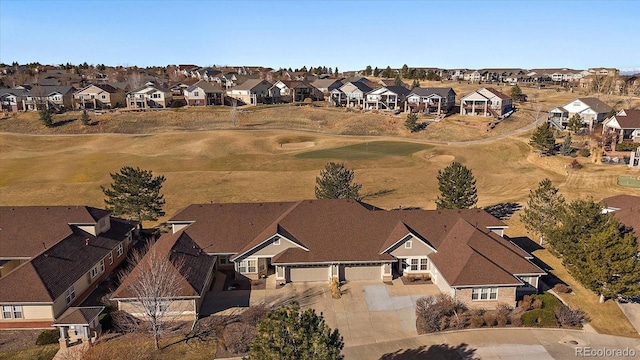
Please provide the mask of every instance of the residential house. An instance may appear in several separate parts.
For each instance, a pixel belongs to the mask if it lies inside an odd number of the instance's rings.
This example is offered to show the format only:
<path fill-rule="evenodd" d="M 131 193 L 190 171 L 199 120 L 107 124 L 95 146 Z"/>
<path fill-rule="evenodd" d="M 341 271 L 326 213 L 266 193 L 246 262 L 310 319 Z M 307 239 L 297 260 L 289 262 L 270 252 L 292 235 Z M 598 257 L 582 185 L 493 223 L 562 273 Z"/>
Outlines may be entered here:
<path fill-rule="evenodd" d="M 461 100 L 460 111 L 460 115 L 489 116 L 499 117 L 507 115 L 512 110 L 512 99 L 508 96 L 500 92 L 493 88 L 481 88 L 464 96 Z"/>
<path fill-rule="evenodd" d="M 208 204 L 190 205 L 170 218 L 168 222 L 175 237 L 188 237 L 187 243 L 217 258 L 216 269 L 234 271 L 237 278 L 273 277 L 274 283 L 344 281 L 388 281 L 401 276 L 429 276 L 441 291 L 457 298 L 471 307 L 491 308 L 503 303 L 515 306 L 517 297 L 537 291 L 539 277 L 546 273 L 529 261 L 533 258 L 503 235 L 506 224 L 480 209 L 452 210 L 384 210 L 359 201 L 347 199 L 325 199 L 292 202 Z"/>
<path fill-rule="evenodd" d="M 76 89 L 70 86 L 47 86 L 39 85 L 34 87 L 25 95 L 24 106 L 25 110 L 29 111 L 33 111 L 45 108 L 53 110 L 57 112 L 62 112 L 68 109 L 73 109 L 73 95 Z"/>
<path fill-rule="evenodd" d="M 73 94 L 76 109 L 109 109 L 124 106 L 125 102 L 125 92 L 123 89 L 117 88 L 109 84 L 91 84 L 77 91 Z"/>
<path fill-rule="evenodd" d="M 137 223 L 114 217 L 108 211 L 85 206 L 1 206 L 0 211 L 0 282 L 0 328 L 49 328 L 70 306 L 78 306 L 126 257 L 126 253 L 132 242 L 132 235 Z"/>
<path fill-rule="evenodd" d="M 222 88 L 227 89 L 237 86 L 240 82 L 241 77 L 238 73 L 234 72 L 228 72 L 226 73 L 220 73 L 210 76 L 210 81 L 214 82 L 221 86 Z"/>
<path fill-rule="evenodd" d="M 464 74 L 463 79 L 463 80 L 468 81 L 473 83 L 480 82 L 482 79 L 482 74 L 479 70 L 475 70 L 473 71 L 469 71 Z"/>
<path fill-rule="evenodd" d="M 427 114 L 446 114 L 452 111 L 455 105 L 456 93 L 452 88 L 448 87 L 439 88 L 437 87 L 427 87 L 429 88 L 415 87 L 407 97 L 407 110 L 410 109 L 414 112 L 423 112 Z"/>
<path fill-rule="evenodd" d="M 389 85 L 391 86 L 384 86 L 366 93 L 366 99 L 365 108 L 371 110 L 403 110 L 407 95 L 409 96 L 410 90 L 403 86 Z"/>
<path fill-rule="evenodd" d="M 634 109 L 623 109 L 603 122 L 603 134 L 606 133 L 612 132 L 618 135 L 617 142 L 627 141 L 631 141 L 640 143 L 640 109 L 632 110 Z"/>
<path fill-rule="evenodd" d="M 189 106 L 200 106 L 219 105 L 223 105 L 223 91 L 219 88 L 204 80 L 201 80 L 184 90 L 184 94 L 185 100 Z"/>
<path fill-rule="evenodd" d="M 127 93 L 127 107 L 131 109 L 165 108 L 170 107 L 173 99 L 172 91 L 149 82 L 145 84 L 145 85 Z"/>
<path fill-rule="evenodd" d="M 255 105 L 277 103 L 280 97 L 279 88 L 273 86 L 273 84 L 265 80 L 257 79 L 248 79 L 247 81 L 227 91 L 227 96 L 235 98 L 245 104 Z"/>
<path fill-rule="evenodd" d="M 343 84 L 340 80 L 327 78 L 328 79 L 320 79 L 316 80 L 311 83 L 314 87 L 324 94 L 328 95 L 331 91 L 336 89 L 342 86 Z"/>
<path fill-rule="evenodd" d="M 310 83 L 306 81 L 300 81 L 278 80 L 273 86 L 278 88 L 280 95 L 280 101 L 287 102 L 301 102 L 308 98 L 314 101 L 323 100 L 324 94 L 318 89 Z"/>
<path fill-rule="evenodd" d="M 358 81 L 354 82 L 347 82 L 339 88 L 335 89 L 330 92 L 330 104 L 337 106 L 352 107 L 363 108 L 365 104 L 366 94 L 373 90 L 372 88 L 363 82 Z"/>
<path fill-rule="evenodd" d="M 564 128 L 572 116 L 576 114 L 580 116 L 584 125 L 591 131 L 596 124 L 604 120 L 612 110 L 610 106 L 596 98 L 578 98 L 566 104 L 566 105 L 554 108 L 549 113 L 548 122 L 558 128 Z"/>
<path fill-rule="evenodd" d="M 197 320 L 202 302 L 214 279 L 214 267 L 216 263 L 216 257 L 208 254 L 183 229 L 174 233 L 165 234 L 153 245 L 153 249 L 148 252 L 138 265 L 112 295 L 111 299 L 117 301 L 119 310 L 125 311 L 138 318 L 145 318 L 145 312 L 143 306 L 131 289 L 142 271 L 146 271 L 154 260 L 150 260 L 151 256 L 157 257 L 167 257 L 172 265 L 168 270 L 174 273 L 180 280 L 180 286 L 177 292 L 166 300 L 171 300 L 167 315 L 171 316 L 178 320 Z"/>
<path fill-rule="evenodd" d="M 196 83 L 201 80 L 199 80 L 194 78 L 188 78 L 181 81 L 169 84 L 169 86 L 168 87 L 174 97 L 179 97 L 184 96 L 184 91 L 192 85 Z"/>
<path fill-rule="evenodd" d="M 606 206 L 605 212 L 613 212 L 614 217 L 627 227 L 631 228 L 635 237 L 640 240 L 640 196 L 626 195 L 618 195 L 606 198 L 602 201 Z M 638 252 L 640 257 L 640 241 L 638 244 Z"/>
<path fill-rule="evenodd" d="M 23 88 L 19 89 L 13 88 L 15 89 L 0 89 L 0 101 L 1 107 L 3 112 L 16 112 L 25 110 L 25 106 L 24 102 L 26 99 L 29 90 Z"/>

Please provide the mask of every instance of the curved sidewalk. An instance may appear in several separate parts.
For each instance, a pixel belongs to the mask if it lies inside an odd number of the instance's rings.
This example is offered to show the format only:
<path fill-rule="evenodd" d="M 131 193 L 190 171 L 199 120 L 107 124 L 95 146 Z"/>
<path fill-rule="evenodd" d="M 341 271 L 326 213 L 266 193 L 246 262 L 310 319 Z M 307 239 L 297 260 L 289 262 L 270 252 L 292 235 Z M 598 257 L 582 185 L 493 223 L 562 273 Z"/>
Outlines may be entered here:
<path fill-rule="evenodd" d="M 640 359 L 640 340 L 636 338 L 628 338 L 608 335 L 589 333 L 577 330 L 518 328 L 506 329 L 477 329 L 426 335 L 388 342 L 346 347 L 343 352 L 347 360 L 364 360 L 379 359 L 383 360 L 438 359 L 525 359 L 539 360 L 584 357 L 616 359 Z M 610 351 L 607 355 L 612 355 L 616 349 L 625 350 L 629 356 L 611 356 L 598 357 L 584 355 L 599 351 Z"/>

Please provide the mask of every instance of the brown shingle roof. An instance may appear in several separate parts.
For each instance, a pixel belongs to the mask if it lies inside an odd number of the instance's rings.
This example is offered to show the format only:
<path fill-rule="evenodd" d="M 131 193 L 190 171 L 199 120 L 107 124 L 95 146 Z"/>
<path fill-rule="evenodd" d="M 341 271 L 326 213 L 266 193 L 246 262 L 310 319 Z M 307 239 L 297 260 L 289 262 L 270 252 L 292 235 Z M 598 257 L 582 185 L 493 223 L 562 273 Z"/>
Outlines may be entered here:
<path fill-rule="evenodd" d="M 579 98 L 577 99 L 588 105 L 590 108 L 598 113 L 607 113 L 611 111 L 612 109 L 610 106 L 600 100 L 596 98 Z"/>
<path fill-rule="evenodd" d="M 614 211 L 613 214 L 616 219 L 626 226 L 632 228 L 636 238 L 640 239 L 640 196 L 624 195 L 618 195 L 612 197 L 606 198 L 602 201 L 610 208 L 614 208 L 619 210 Z M 640 250 L 640 240 L 638 244 L 639 252 Z"/>
<path fill-rule="evenodd" d="M 623 109 L 626 116 L 619 115 L 615 115 L 615 118 L 622 129 L 640 129 L 640 110 Z"/>
<path fill-rule="evenodd" d="M 501 99 L 510 99 L 511 97 L 493 88 L 486 88 L 486 90 L 492 93 Z"/>
<path fill-rule="evenodd" d="M 54 325 L 86 325 L 91 323 L 95 318 L 99 316 L 101 312 L 106 308 L 102 306 L 95 306 L 93 307 L 70 307 L 55 321 Z"/>

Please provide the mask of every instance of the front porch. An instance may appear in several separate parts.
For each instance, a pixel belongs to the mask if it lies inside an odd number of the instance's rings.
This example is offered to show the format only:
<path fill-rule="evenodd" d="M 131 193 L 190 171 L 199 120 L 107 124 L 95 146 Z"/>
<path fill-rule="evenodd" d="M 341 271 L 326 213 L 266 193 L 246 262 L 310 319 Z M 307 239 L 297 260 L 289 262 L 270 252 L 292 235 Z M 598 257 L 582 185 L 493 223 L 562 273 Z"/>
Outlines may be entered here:
<path fill-rule="evenodd" d="M 60 337 L 59 341 L 61 349 L 65 349 L 72 346 L 85 343 L 94 343 L 102 332 L 102 327 L 98 320 L 100 313 L 104 310 L 104 306 L 94 306 L 92 307 L 70 307 L 54 322 L 53 326 L 58 328 L 60 332 Z"/>

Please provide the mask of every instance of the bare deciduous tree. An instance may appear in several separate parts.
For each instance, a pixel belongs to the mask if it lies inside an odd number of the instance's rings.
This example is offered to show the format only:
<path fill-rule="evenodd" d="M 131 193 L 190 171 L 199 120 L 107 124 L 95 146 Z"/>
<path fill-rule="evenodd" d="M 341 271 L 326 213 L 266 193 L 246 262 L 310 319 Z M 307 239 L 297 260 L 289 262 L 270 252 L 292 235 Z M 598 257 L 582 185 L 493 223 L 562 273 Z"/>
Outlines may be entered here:
<path fill-rule="evenodd" d="M 139 317 L 143 320 L 138 326 L 147 326 L 154 339 L 155 348 L 159 350 L 159 338 L 162 333 L 174 319 L 169 310 L 179 297 L 182 292 L 182 278 L 180 271 L 184 265 L 184 261 L 172 261 L 168 254 L 162 252 L 149 242 L 143 250 L 134 250 L 129 258 L 132 268 L 120 274 L 121 283 L 127 293 L 134 301 L 128 303 L 127 310 L 135 316 Z"/>

